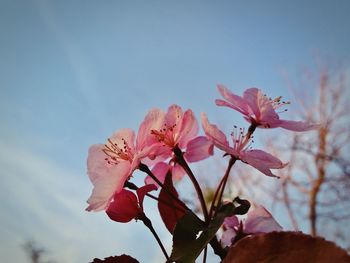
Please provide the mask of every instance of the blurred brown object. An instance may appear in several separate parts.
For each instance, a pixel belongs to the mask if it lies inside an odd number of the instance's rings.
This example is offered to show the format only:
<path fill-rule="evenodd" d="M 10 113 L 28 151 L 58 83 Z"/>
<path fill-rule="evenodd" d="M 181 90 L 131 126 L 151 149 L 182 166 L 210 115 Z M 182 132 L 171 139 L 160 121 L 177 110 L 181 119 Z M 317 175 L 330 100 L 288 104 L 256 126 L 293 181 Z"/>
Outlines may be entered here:
<path fill-rule="evenodd" d="M 329 263 L 333 262 L 342 263 L 350 263 L 350 256 L 343 250 L 338 247 L 333 243 L 318 237 L 314 237 L 297 232 L 272 232 L 270 233 L 257 235 L 244 238 L 230 248 L 227 256 L 223 261 L 223 263 L 254 263 L 258 262 L 263 263 L 316 263 Z"/>

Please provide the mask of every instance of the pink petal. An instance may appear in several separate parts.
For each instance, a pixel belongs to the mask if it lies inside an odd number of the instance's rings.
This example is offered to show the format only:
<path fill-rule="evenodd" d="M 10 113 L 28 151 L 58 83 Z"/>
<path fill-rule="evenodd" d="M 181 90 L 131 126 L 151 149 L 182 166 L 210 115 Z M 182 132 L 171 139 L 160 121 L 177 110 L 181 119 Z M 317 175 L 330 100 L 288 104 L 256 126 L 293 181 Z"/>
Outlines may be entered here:
<path fill-rule="evenodd" d="M 115 143 L 121 148 L 125 146 L 125 142 L 126 142 L 128 147 L 130 147 L 134 152 L 135 135 L 134 131 L 128 128 L 124 128 L 126 129 L 122 129 L 112 134 L 112 135 L 110 138 L 113 143 Z M 107 145 L 111 143 L 107 142 Z"/>
<path fill-rule="evenodd" d="M 298 121 L 283 120 L 279 120 L 275 122 L 270 124 L 271 129 L 272 128 L 279 127 L 290 130 L 298 132 L 314 130 L 319 128 L 321 126 L 318 124 L 311 124 L 306 122 Z"/>
<path fill-rule="evenodd" d="M 232 242 L 236 236 L 236 232 L 232 229 L 226 229 L 228 230 L 224 231 L 220 240 L 220 242 L 224 248 L 226 247 L 230 247 L 232 244 Z"/>
<path fill-rule="evenodd" d="M 244 111 L 238 107 L 233 104 L 231 104 L 231 103 L 220 99 L 216 99 L 215 102 L 216 105 L 219 106 L 224 107 L 228 107 L 237 111 L 244 115 L 248 115 L 249 114 L 245 111 Z"/>
<path fill-rule="evenodd" d="M 254 159 L 264 163 L 267 166 L 272 169 L 280 169 L 286 166 L 288 164 L 283 163 L 281 160 L 270 154 L 264 151 L 256 149 L 252 150 L 250 150 L 245 152 L 245 155 L 247 158 L 247 154 L 249 159 Z"/>
<path fill-rule="evenodd" d="M 169 107 L 167 112 L 165 116 L 165 122 L 168 128 L 171 127 L 173 127 L 173 131 L 176 135 L 177 132 L 178 134 L 181 129 L 181 124 L 183 116 L 183 112 L 181 107 L 175 104 L 174 104 Z"/>
<path fill-rule="evenodd" d="M 270 169 L 279 169 L 284 167 L 286 165 L 281 162 L 281 161 L 269 154 L 263 151 L 259 150 L 253 150 L 249 151 L 241 152 L 239 158 L 243 161 L 247 163 L 263 173 L 268 176 L 274 177 L 278 177 L 272 173 Z"/>
<path fill-rule="evenodd" d="M 157 190 L 157 186 L 154 184 L 148 184 L 146 185 L 141 187 L 136 191 L 138 196 L 139 204 L 142 210 L 143 210 L 143 203 L 144 197 L 148 192 L 152 191 Z"/>
<path fill-rule="evenodd" d="M 250 110 L 250 114 L 254 114 L 258 119 L 260 116 L 260 111 L 258 101 L 259 96 L 260 98 L 261 91 L 258 90 L 260 89 L 254 88 L 250 88 L 246 90 L 245 90 L 243 94 L 243 97 L 249 106 Z"/>
<path fill-rule="evenodd" d="M 217 85 L 218 90 L 224 99 L 230 103 L 228 103 L 222 100 L 216 100 L 216 105 L 221 106 L 226 106 L 236 110 L 241 113 L 245 115 L 248 114 L 248 105 L 245 100 L 241 97 L 234 94 L 228 89 L 223 85 Z"/>
<path fill-rule="evenodd" d="M 206 135 L 209 139 L 213 141 L 214 145 L 218 147 L 220 149 L 226 152 L 230 151 L 231 150 L 229 146 L 229 144 L 225 135 L 222 131 L 218 129 L 216 125 L 214 125 L 210 124 L 207 117 L 205 113 L 202 113 L 201 115 L 202 125 Z"/>
<path fill-rule="evenodd" d="M 157 178 L 161 183 L 164 183 L 165 177 L 167 173 L 170 168 L 171 167 L 167 164 L 163 162 L 159 162 L 152 168 L 152 172 Z M 153 184 L 157 186 L 159 185 L 149 176 L 148 175 L 145 179 L 145 184 Z"/>
<path fill-rule="evenodd" d="M 239 220 L 237 216 L 233 215 L 234 216 L 227 217 L 224 219 L 224 223 L 223 224 L 226 229 L 237 229 L 239 226 Z"/>
<path fill-rule="evenodd" d="M 128 178 L 130 174 L 130 163 L 127 161 L 120 163 L 114 167 L 109 170 L 108 173 L 101 174 L 96 177 L 93 182 L 94 186 L 92 193 L 90 197 L 87 202 L 90 205 L 85 209 L 88 211 L 99 211 L 105 209 L 108 204 L 114 193 L 117 193 L 121 191 L 123 187 L 125 182 Z"/>
<path fill-rule="evenodd" d="M 139 210 L 137 199 L 134 193 L 128 190 L 123 189 L 120 193 L 115 194 L 113 199 L 109 205 L 106 211 L 107 215 L 113 220 L 119 222 L 126 223 L 137 217 L 140 211 Z"/>
<path fill-rule="evenodd" d="M 187 145 L 186 151 L 184 155 L 187 161 L 190 162 L 196 162 L 207 158 L 212 155 L 213 155 L 213 143 L 207 137 L 203 136 L 198 136 L 190 141 Z"/>
<path fill-rule="evenodd" d="M 161 127 L 164 121 L 165 114 L 162 110 L 158 109 L 153 109 L 148 112 L 148 113 L 141 124 L 139 128 L 139 129 L 136 141 L 136 149 L 141 150 L 145 147 L 149 145 L 157 142 L 157 140 L 155 136 L 151 134 L 151 130 L 159 130 Z"/>
<path fill-rule="evenodd" d="M 275 231 L 282 231 L 282 228 L 267 210 L 262 206 L 257 206 L 257 207 L 249 212 L 248 212 L 246 221 L 244 223 L 244 232 L 247 234 L 265 233 Z"/>
<path fill-rule="evenodd" d="M 184 114 L 182 119 L 181 128 L 179 135 L 179 140 L 178 142 L 181 149 L 185 148 L 188 142 L 191 140 L 197 135 L 198 131 L 198 124 L 196 119 L 192 111 L 193 110 L 187 110 Z"/>
<path fill-rule="evenodd" d="M 95 144 L 90 147 L 88 152 L 87 165 L 87 172 L 90 179 L 93 184 L 95 180 L 96 180 L 102 175 L 108 173 L 112 168 L 116 168 L 114 166 L 110 166 L 106 165 L 106 160 L 105 162 L 106 154 L 101 150 L 105 149 L 103 144 Z"/>
<path fill-rule="evenodd" d="M 159 144 L 155 146 L 150 146 L 150 150 L 147 146 L 145 149 L 145 152 L 149 154 L 146 155 L 144 152 L 140 154 L 147 157 L 142 158 L 142 163 L 143 163 L 149 166 L 152 166 L 159 162 L 161 162 L 167 159 L 172 155 L 172 151 L 170 148 L 160 144 Z"/>
<path fill-rule="evenodd" d="M 250 114 L 252 114 L 256 116 L 252 116 L 255 120 L 259 124 L 268 126 L 268 123 L 279 119 L 278 115 L 275 111 L 269 98 L 266 97 L 259 89 L 255 88 L 250 88 L 245 91 L 243 97 L 247 102 L 248 103 L 251 110 Z"/>
<path fill-rule="evenodd" d="M 175 182 L 178 181 L 179 181 L 183 178 L 186 173 L 184 169 L 178 164 L 175 164 L 172 168 L 172 177 Z"/>
<path fill-rule="evenodd" d="M 168 158 L 172 153 L 171 149 L 157 142 L 156 143 L 146 146 L 142 150 L 138 152 L 134 155 L 131 167 L 132 171 L 133 170 L 137 169 L 139 164 L 141 162 L 149 166 L 151 166 L 158 162 L 160 162 Z"/>

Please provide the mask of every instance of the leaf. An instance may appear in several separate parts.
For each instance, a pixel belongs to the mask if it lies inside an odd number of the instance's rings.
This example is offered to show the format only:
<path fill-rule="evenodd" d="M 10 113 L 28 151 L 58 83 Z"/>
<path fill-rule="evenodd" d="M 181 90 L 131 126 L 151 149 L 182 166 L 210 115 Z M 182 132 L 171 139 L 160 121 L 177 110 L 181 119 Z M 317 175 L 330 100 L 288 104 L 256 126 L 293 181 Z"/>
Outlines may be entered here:
<path fill-rule="evenodd" d="M 281 262 L 285 263 L 308 262 L 327 263 L 331 262 L 344 263 L 350 263 L 350 257 L 345 250 L 341 249 L 331 242 L 319 237 L 314 237 L 297 232 L 273 232 L 265 234 L 261 234 L 244 238 L 231 247 L 226 258 L 223 261 L 223 263 L 249 263 L 262 262 L 276 263 Z"/>
<path fill-rule="evenodd" d="M 168 171 L 164 182 L 164 186 L 159 193 L 158 208 L 160 215 L 166 227 L 172 234 L 175 226 L 179 219 L 185 215 L 185 209 L 186 205 L 178 199 L 178 201 L 174 200 L 174 197 L 178 198 L 178 194 L 176 190 L 173 185 L 172 178 L 172 174 Z"/>
<path fill-rule="evenodd" d="M 136 190 L 138 198 L 138 201 L 141 208 L 143 211 L 143 204 L 144 196 L 150 192 L 150 191 L 154 191 L 157 190 L 157 186 L 154 184 L 148 184 L 141 187 Z"/>
<path fill-rule="evenodd" d="M 92 263 L 138 263 L 140 262 L 128 255 L 122 254 L 124 255 L 118 256 L 114 256 L 108 257 L 102 260 L 100 259 L 95 258 Z"/>
<path fill-rule="evenodd" d="M 173 248 L 171 256 L 172 260 L 179 263 L 193 263 L 198 256 L 205 247 L 213 238 L 224 221 L 225 217 L 232 215 L 235 207 L 233 203 L 229 203 L 222 206 L 219 210 L 216 216 L 210 223 L 207 227 L 206 227 L 204 222 L 199 219 L 195 214 L 189 211 L 186 214 L 183 218 L 179 220 L 175 228 L 173 238 Z"/>

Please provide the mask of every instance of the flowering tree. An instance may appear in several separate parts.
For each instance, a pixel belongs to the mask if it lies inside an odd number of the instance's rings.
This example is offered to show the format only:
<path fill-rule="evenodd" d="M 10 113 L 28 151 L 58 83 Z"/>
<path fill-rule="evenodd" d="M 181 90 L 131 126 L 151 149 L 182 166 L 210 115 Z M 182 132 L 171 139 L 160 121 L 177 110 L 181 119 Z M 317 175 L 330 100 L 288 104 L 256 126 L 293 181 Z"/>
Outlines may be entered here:
<path fill-rule="evenodd" d="M 141 124 L 137 136 L 131 129 L 122 129 L 113 134 L 105 143 L 91 146 L 88 157 L 88 175 L 94 187 L 88 202 L 87 211 L 99 211 L 104 210 L 110 219 L 123 224 L 135 219 L 143 222 L 155 238 L 167 262 L 194 262 L 203 251 L 203 261 L 206 261 L 206 249 L 209 244 L 221 260 L 226 259 L 228 250 L 248 237 L 282 229 L 265 208 L 259 206 L 249 212 L 245 221 L 240 220 L 237 216 L 246 214 L 250 208 L 250 202 L 237 197 L 229 201 L 224 201 L 223 197 L 230 173 L 236 162 L 241 161 L 273 179 L 278 177 L 272 170 L 281 169 L 287 166 L 279 158 L 262 150 L 250 148 L 253 133 L 259 128 L 269 129 L 278 127 L 299 132 L 316 129 L 320 126 L 311 122 L 292 121 L 280 119 L 276 109 L 288 104 L 281 101 L 281 97 L 270 99 L 257 88 L 251 88 L 245 91 L 242 97 L 234 94 L 224 86 L 219 85 L 218 89 L 223 99 L 216 100 L 217 105 L 231 108 L 239 112 L 249 124 L 248 129 L 235 127 L 230 136 L 230 142 L 225 134 L 215 125 L 210 123 L 205 113 L 200 114 L 205 136 L 198 135 L 199 129 L 194 113 L 190 110 L 183 111 L 179 105 L 171 105 L 166 113 L 159 109 L 151 109 Z M 216 188 L 211 202 L 208 206 L 203 194 L 202 188 L 190 167 L 189 163 L 201 161 L 212 156 L 214 146 L 222 151 L 227 161 L 227 168 Z M 173 247 L 170 255 L 163 245 L 143 206 L 144 197 L 156 200 L 160 215 L 166 227 L 173 236 Z M 199 212 L 193 211 L 181 200 L 173 183 L 180 180 L 187 175 L 191 180 L 201 207 Z M 137 169 L 145 173 L 144 186 L 137 186 L 132 182 L 133 172 Z M 105 258 L 105 262 L 138 262 L 128 256 L 118 257 Z M 219 242 L 217 234 L 222 226 L 224 231 Z M 150 193 L 160 188 L 158 196 Z M 102 262 L 96 258 L 94 262 Z"/>

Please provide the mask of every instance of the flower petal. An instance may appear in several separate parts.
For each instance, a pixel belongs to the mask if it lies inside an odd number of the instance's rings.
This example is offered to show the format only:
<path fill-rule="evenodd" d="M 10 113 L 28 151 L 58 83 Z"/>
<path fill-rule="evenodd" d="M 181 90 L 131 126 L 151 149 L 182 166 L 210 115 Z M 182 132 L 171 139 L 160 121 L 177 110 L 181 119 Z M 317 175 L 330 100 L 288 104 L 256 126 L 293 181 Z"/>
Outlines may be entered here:
<path fill-rule="evenodd" d="M 124 128 L 126 129 L 122 129 L 112 134 L 113 135 L 109 138 L 111 139 L 113 143 L 115 143 L 121 148 L 123 147 L 125 143 L 126 142 L 128 146 L 129 147 L 134 151 L 135 138 L 135 134 L 133 130 L 128 128 Z M 124 143 L 124 139 L 125 141 Z M 109 144 L 108 142 L 107 144 Z"/>
<path fill-rule="evenodd" d="M 229 247 L 231 246 L 233 241 L 236 236 L 236 232 L 232 229 L 226 229 L 228 230 L 224 231 L 221 237 L 220 242 L 225 249 L 225 247 Z"/>
<path fill-rule="evenodd" d="M 192 111 L 193 110 L 187 110 L 184 114 L 182 119 L 181 128 L 179 135 L 178 142 L 181 149 L 185 148 L 188 142 L 194 138 L 197 135 L 198 131 L 198 124 L 196 119 Z"/>
<path fill-rule="evenodd" d="M 236 215 L 232 215 L 234 216 L 227 217 L 224 219 L 224 223 L 223 224 L 224 228 L 229 229 L 237 229 L 239 226 L 239 220 L 237 216 Z"/>
<path fill-rule="evenodd" d="M 139 202 L 139 204 L 142 210 L 143 210 L 143 203 L 144 197 L 148 192 L 152 191 L 157 190 L 157 186 L 154 184 L 149 184 L 145 185 L 136 190 Z"/>
<path fill-rule="evenodd" d="M 211 140 L 204 136 L 199 136 L 195 138 L 188 142 L 186 150 L 184 156 L 188 162 L 196 162 L 207 158 L 212 155 L 213 155 L 213 144 Z"/>
<path fill-rule="evenodd" d="M 168 110 L 165 116 L 165 123 L 169 129 L 171 126 L 173 130 L 173 133 L 178 134 L 181 129 L 182 120 L 183 116 L 183 112 L 181 107 L 175 104 L 174 104 L 170 106 L 169 106 Z"/>
<path fill-rule="evenodd" d="M 286 166 L 288 164 L 283 163 L 281 160 L 274 156 L 264 151 L 256 149 L 255 149 L 244 152 L 246 157 L 248 156 L 249 161 L 251 159 L 259 160 L 257 161 L 262 162 L 267 166 L 272 169 L 280 169 Z"/>
<path fill-rule="evenodd" d="M 149 145 L 157 142 L 157 140 L 155 136 L 151 134 L 151 130 L 159 130 L 161 127 L 164 121 L 165 114 L 162 110 L 158 109 L 151 109 L 145 117 L 139 128 L 137 137 L 136 142 L 136 149 L 141 150 L 145 147 Z"/>
<path fill-rule="evenodd" d="M 139 210 L 137 199 L 135 194 L 132 192 L 128 190 L 123 189 L 121 192 L 115 194 L 113 198 L 106 211 L 107 215 L 113 220 L 117 222 L 126 223 L 137 217 L 140 211 Z"/>
<path fill-rule="evenodd" d="M 167 164 L 163 162 L 159 162 L 152 168 L 152 172 L 157 178 L 161 183 L 164 183 L 165 177 L 167 173 L 170 168 L 171 167 Z M 154 184 L 157 188 L 158 184 L 149 176 L 148 175 L 145 179 L 145 184 Z"/>
<path fill-rule="evenodd" d="M 214 125 L 210 124 L 207 117 L 205 113 L 202 113 L 201 115 L 202 125 L 206 135 L 209 139 L 213 141 L 214 145 L 220 149 L 226 152 L 228 152 L 231 150 L 229 146 L 229 144 L 225 135 L 222 131 L 218 129 L 216 125 Z"/>
<path fill-rule="evenodd" d="M 130 174 L 130 164 L 127 160 L 118 164 L 111 168 L 105 173 L 97 175 L 94 175 L 95 178 L 93 183 L 94 187 L 91 195 L 87 202 L 90 205 L 85 209 L 88 211 L 99 211 L 105 209 L 107 206 L 114 193 L 117 193 L 121 191 L 123 187 L 125 182 L 128 178 Z"/>
<path fill-rule="evenodd" d="M 174 164 L 174 166 L 172 168 L 172 177 L 175 182 L 181 180 L 184 176 L 186 173 L 184 169 L 178 164 Z"/>
<path fill-rule="evenodd" d="M 306 131 L 314 130 L 319 128 L 321 126 L 318 124 L 313 124 L 301 121 L 280 120 L 279 120 L 275 122 L 273 122 L 270 124 L 270 128 L 280 127 L 286 129 L 293 131 L 299 132 Z"/>
<path fill-rule="evenodd" d="M 250 88 L 246 90 L 245 90 L 243 94 L 243 97 L 246 102 L 249 106 L 250 110 L 250 114 L 254 114 L 256 118 L 260 118 L 260 111 L 258 101 L 259 96 L 260 98 L 260 93 L 259 89 L 255 88 Z"/>
<path fill-rule="evenodd" d="M 270 169 L 279 169 L 285 167 L 286 164 L 283 164 L 280 160 L 273 156 L 261 150 L 249 150 L 251 151 L 246 151 L 240 152 L 240 154 L 239 158 L 243 161 L 247 163 L 263 173 L 268 176 L 275 177 L 279 177 L 272 173 Z"/>
<path fill-rule="evenodd" d="M 249 212 L 248 212 L 246 221 L 244 223 L 244 233 L 249 234 L 265 233 L 275 231 L 282 231 L 282 228 L 267 210 L 262 206 L 257 206 L 257 207 Z"/>
<path fill-rule="evenodd" d="M 227 102 L 226 102 L 222 100 L 217 100 L 215 101 L 217 106 L 226 106 L 236 110 L 244 115 L 249 114 L 248 109 L 248 105 L 245 100 L 241 97 L 234 94 L 228 89 L 223 85 L 217 85 L 218 90 L 222 96 Z"/>
<path fill-rule="evenodd" d="M 130 174 L 130 164 L 128 161 L 124 161 L 117 164 L 110 164 L 105 160 L 106 156 L 102 150 L 105 146 L 101 144 L 91 145 L 89 151 L 87 163 L 87 172 L 90 179 L 94 186 L 94 188 L 90 197 L 88 200 L 89 206 L 85 210 L 90 211 L 94 210 L 97 211 L 105 209 L 109 201 L 115 192 L 120 192 L 125 182 Z"/>

